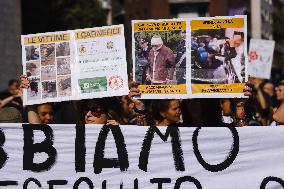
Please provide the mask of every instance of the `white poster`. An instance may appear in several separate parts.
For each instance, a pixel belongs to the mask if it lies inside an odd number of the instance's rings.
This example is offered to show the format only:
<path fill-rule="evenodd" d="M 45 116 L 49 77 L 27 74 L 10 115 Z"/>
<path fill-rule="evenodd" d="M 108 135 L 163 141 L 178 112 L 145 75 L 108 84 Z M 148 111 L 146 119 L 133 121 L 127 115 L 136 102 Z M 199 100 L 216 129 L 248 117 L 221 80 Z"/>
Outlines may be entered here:
<path fill-rule="evenodd" d="M 110 189 L 155 189 L 159 188 L 168 189 L 186 189 L 190 188 L 219 189 L 284 189 L 284 153 L 283 142 L 284 127 L 234 128 L 181 128 L 128 126 L 112 127 L 97 125 L 40 125 L 1 124 L 0 136 L 1 140 L 0 183 L 1 188 L 17 189 L 22 188 L 36 189 L 61 188 L 82 188 L 87 189 L 91 188 Z"/>
<path fill-rule="evenodd" d="M 271 71 L 273 60 L 273 54 L 275 45 L 275 41 L 271 40 L 253 39 L 251 39 L 249 49 L 249 57 L 248 70 L 248 74 L 253 77 L 261 78 L 266 79 L 270 79 Z"/>
<path fill-rule="evenodd" d="M 24 105 L 29 105 L 42 103 L 84 99 L 89 98 L 100 98 L 110 96 L 119 96 L 128 94 L 128 84 L 127 67 L 125 47 L 124 30 L 123 25 L 111 26 L 78 30 L 73 30 L 62 32 L 45 33 L 41 34 L 22 35 L 22 52 L 23 72 L 28 78 L 30 82 L 30 87 L 24 91 Z"/>

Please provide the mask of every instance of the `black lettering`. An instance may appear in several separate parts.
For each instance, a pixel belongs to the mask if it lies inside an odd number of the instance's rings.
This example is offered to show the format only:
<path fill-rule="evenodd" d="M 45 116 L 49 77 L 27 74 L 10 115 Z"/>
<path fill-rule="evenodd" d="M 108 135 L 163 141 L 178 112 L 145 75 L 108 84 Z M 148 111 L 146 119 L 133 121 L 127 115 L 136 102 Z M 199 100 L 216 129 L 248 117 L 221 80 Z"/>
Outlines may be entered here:
<path fill-rule="evenodd" d="M 23 124 L 24 134 L 24 145 L 23 166 L 23 170 L 30 170 L 34 172 L 38 172 L 47 171 L 53 166 L 56 161 L 57 153 L 56 149 L 53 146 L 53 132 L 50 126 L 46 125 L 41 125 L 39 124 L 35 125 L 27 124 Z M 42 153 L 40 152 L 45 152 L 48 156 L 48 157 L 46 161 L 41 163 L 34 163 L 33 161 L 35 153 Z M 34 130 L 43 131 L 46 137 L 44 141 L 40 143 L 35 143 L 34 145 Z"/>
<path fill-rule="evenodd" d="M 144 139 L 143 142 L 142 148 L 140 153 L 139 162 L 139 168 L 144 171 L 147 172 L 147 168 L 149 156 L 149 154 L 151 147 L 152 141 L 154 137 L 154 134 L 157 133 L 164 142 L 168 140 L 169 135 L 171 136 L 171 140 L 173 156 L 175 164 L 175 167 L 177 171 L 185 171 L 183 153 L 181 146 L 180 136 L 178 127 L 167 127 L 167 129 L 165 135 L 163 135 L 157 127 L 153 126 L 151 126 L 148 130 Z"/>
<path fill-rule="evenodd" d="M 3 145 L 5 142 L 5 135 L 3 131 L 2 130 L 1 128 L 0 130 L 0 169 L 3 168 L 8 158 L 8 155 L 7 154 L 2 147 L 3 147 Z"/>
<path fill-rule="evenodd" d="M 94 167 L 94 173 L 97 174 L 101 173 L 103 167 L 104 168 L 116 168 L 120 167 L 121 172 L 122 171 L 126 171 L 127 170 L 129 166 L 128 155 L 126 148 L 126 146 L 123 135 L 119 126 L 110 126 L 104 125 L 101 130 L 96 145 L 93 167 Z M 115 140 L 118 155 L 118 159 L 116 158 L 104 158 L 104 152 L 106 139 L 108 134 L 110 130 L 111 130 Z"/>
<path fill-rule="evenodd" d="M 55 187 L 57 184 L 57 186 L 61 185 L 65 185 L 69 182 L 66 180 L 51 180 L 47 181 L 47 182 L 49 186 L 49 189 L 54 189 L 54 185 Z"/>
<path fill-rule="evenodd" d="M 181 184 L 184 182 L 190 182 L 194 183 L 197 188 L 198 189 L 202 189 L 202 185 L 201 184 L 198 180 L 193 177 L 189 176 L 183 176 L 185 177 L 181 177 L 177 179 L 175 184 L 174 189 L 180 189 Z"/>
<path fill-rule="evenodd" d="M 223 162 L 216 165 L 212 165 L 205 162 L 199 150 L 198 145 L 198 136 L 200 129 L 201 131 L 201 126 L 194 131 L 192 140 L 193 144 L 194 153 L 197 159 L 202 166 L 207 170 L 212 172 L 216 172 L 225 170 L 227 168 L 233 163 L 237 156 L 239 151 L 239 137 L 236 128 L 232 127 L 228 127 L 232 133 L 233 137 L 233 142 L 231 150 L 227 157 Z"/>
<path fill-rule="evenodd" d="M 150 182 L 153 184 L 158 183 L 158 189 L 162 189 L 163 182 L 164 183 L 171 183 L 171 179 L 169 178 L 152 178 L 154 179 L 150 179 Z"/>
<path fill-rule="evenodd" d="M 16 181 L 10 181 L 6 180 L 8 181 L 0 181 L 0 186 L 17 186 L 18 184 L 18 182 Z"/>
<path fill-rule="evenodd" d="M 85 177 L 82 177 L 78 179 L 74 184 L 73 189 L 78 189 L 79 185 L 83 182 L 87 183 L 89 187 L 89 189 L 94 189 L 94 187 L 93 183 L 89 178 Z"/>
<path fill-rule="evenodd" d="M 27 187 L 30 182 L 34 182 L 39 188 L 41 188 L 41 184 L 37 179 L 33 178 L 29 178 L 24 182 L 23 187 L 23 189 L 27 189 Z"/>
<path fill-rule="evenodd" d="M 85 138 L 85 125 L 76 125 L 76 131 L 75 148 L 75 168 L 76 172 L 85 172 L 85 160 L 86 153 Z"/>
<path fill-rule="evenodd" d="M 281 178 L 270 176 L 265 178 L 264 178 L 260 186 L 260 189 L 265 189 L 267 184 L 270 182 L 273 182 L 271 181 L 279 183 L 282 187 L 283 189 L 284 187 L 284 182 Z"/>

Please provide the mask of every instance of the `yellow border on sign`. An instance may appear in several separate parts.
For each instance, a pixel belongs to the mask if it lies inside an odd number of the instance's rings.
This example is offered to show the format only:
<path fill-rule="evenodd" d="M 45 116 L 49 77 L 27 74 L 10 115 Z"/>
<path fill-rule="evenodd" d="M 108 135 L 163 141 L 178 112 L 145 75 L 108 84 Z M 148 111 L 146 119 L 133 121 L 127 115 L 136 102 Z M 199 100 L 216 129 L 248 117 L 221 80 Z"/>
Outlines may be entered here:
<path fill-rule="evenodd" d="M 232 93 L 243 93 L 243 91 L 245 87 L 245 83 L 234 83 L 232 84 L 192 84 L 192 94 L 196 94 L 199 93 L 204 94 L 217 93 L 221 94 Z"/>
<path fill-rule="evenodd" d="M 154 22 L 155 21 L 151 22 L 138 22 L 134 24 L 134 32 L 154 32 L 165 31 L 186 30 L 186 21 L 160 21 Z"/>
<path fill-rule="evenodd" d="M 45 34 L 41 35 L 31 36 L 24 37 L 24 45 L 42 44 L 45 43 L 62 42 L 69 41 L 70 39 L 70 34 L 68 33 L 58 33 L 56 34 Z"/>
<path fill-rule="evenodd" d="M 180 84 L 178 85 L 139 85 L 139 87 L 138 87 L 142 95 L 143 94 L 187 94 L 186 85 L 187 84 Z"/>
<path fill-rule="evenodd" d="M 75 33 L 75 35 L 76 39 L 80 39 L 95 38 L 104 37 L 109 36 L 120 35 L 122 31 L 121 28 L 122 27 L 109 27 L 111 28 L 95 29 L 91 29 L 81 30 Z"/>
<path fill-rule="evenodd" d="M 244 24 L 245 19 L 243 18 L 231 18 L 227 19 L 217 19 L 199 20 L 193 20 L 190 22 L 191 26 L 191 30 L 208 29 L 216 29 L 233 28 L 244 28 Z"/>

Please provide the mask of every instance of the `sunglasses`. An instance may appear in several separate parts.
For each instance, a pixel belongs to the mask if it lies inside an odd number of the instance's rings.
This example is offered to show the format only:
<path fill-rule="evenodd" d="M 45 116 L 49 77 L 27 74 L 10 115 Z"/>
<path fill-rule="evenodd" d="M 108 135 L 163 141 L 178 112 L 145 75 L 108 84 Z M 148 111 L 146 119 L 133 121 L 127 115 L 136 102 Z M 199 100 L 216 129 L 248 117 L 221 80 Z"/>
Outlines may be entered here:
<path fill-rule="evenodd" d="M 103 114 L 105 114 L 105 112 L 102 108 L 98 107 L 94 107 L 86 109 L 83 111 L 85 116 L 90 110 L 91 112 L 91 114 L 96 117 L 99 117 Z"/>

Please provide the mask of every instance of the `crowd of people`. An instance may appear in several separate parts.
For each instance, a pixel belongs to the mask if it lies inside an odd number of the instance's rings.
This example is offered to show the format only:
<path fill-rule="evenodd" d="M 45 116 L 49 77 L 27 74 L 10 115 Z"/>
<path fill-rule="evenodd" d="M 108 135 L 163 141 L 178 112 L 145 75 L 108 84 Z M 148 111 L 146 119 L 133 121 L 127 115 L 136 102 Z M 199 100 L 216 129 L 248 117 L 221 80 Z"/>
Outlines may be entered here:
<path fill-rule="evenodd" d="M 284 80 L 276 84 L 268 80 L 256 79 L 251 79 L 244 90 L 245 95 L 249 97 L 245 99 L 182 99 L 146 100 L 139 99 L 140 93 L 137 83 L 130 83 L 130 92 L 128 96 L 102 98 L 98 99 L 90 99 L 75 101 L 69 101 L 54 103 L 47 103 L 23 107 L 22 103 L 23 89 L 27 89 L 30 85 L 26 76 L 21 76 L 20 81 L 14 79 L 8 82 L 8 89 L 0 93 L 0 123 L 16 123 L 47 124 L 97 124 L 120 125 L 135 125 L 144 126 L 149 125 L 166 126 L 170 125 L 191 127 L 189 126 L 213 126 L 217 127 L 222 126 L 267 126 L 284 125 Z"/>

